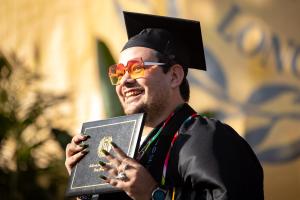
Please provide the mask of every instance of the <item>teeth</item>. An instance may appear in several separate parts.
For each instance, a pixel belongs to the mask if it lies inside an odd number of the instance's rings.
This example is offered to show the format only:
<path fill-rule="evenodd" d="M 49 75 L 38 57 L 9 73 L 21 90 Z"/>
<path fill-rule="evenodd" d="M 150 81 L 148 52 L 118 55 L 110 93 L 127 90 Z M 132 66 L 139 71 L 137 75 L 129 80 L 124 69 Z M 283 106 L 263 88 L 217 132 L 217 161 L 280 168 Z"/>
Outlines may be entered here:
<path fill-rule="evenodd" d="M 131 91 L 126 93 L 125 92 L 125 97 L 135 96 L 140 94 L 143 92 L 139 91 Z"/>

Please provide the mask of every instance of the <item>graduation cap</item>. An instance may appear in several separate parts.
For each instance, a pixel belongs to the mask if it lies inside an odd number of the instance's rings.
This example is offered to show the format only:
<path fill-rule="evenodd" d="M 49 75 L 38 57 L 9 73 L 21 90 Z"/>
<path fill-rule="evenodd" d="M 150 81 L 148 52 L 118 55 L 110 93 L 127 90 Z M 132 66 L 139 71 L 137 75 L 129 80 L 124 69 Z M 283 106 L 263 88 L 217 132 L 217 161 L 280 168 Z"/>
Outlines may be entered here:
<path fill-rule="evenodd" d="M 200 22 L 192 20 L 161 16 L 123 11 L 128 38 L 128 41 L 123 48 L 122 51 L 131 47 L 145 47 L 153 49 L 167 56 L 172 56 L 180 64 L 184 67 L 197 69 L 206 70 L 205 60 L 201 33 Z"/>

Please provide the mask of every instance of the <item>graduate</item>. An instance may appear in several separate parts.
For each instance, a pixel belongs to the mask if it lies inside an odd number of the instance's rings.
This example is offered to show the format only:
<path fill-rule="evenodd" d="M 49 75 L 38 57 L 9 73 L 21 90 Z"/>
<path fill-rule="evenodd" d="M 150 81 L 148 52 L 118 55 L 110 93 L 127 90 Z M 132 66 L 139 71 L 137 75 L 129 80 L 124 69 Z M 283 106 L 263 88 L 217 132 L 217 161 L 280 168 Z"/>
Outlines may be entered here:
<path fill-rule="evenodd" d="M 187 76 L 189 68 L 206 70 L 200 25 L 197 21 L 128 12 L 123 12 L 128 36 L 128 41 L 121 51 L 118 64 L 110 66 L 108 75 L 115 89 L 126 115 L 143 112 L 147 114 L 143 134 L 143 139 L 136 158 L 130 158 L 113 142 L 113 152 L 103 152 L 106 156 L 107 162 L 101 162 L 102 167 L 109 173 L 101 179 L 125 192 L 99 195 L 99 199 L 174 200 L 264 200 L 263 187 L 263 170 L 254 152 L 244 139 L 229 126 L 217 120 L 203 117 L 197 114 L 195 110 L 188 105 L 190 91 Z M 74 166 L 88 151 L 88 147 L 79 146 L 81 142 L 87 140 L 88 136 L 76 135 L 66 149 L 66 167 L 69 173 Z M 84 196 L 80 199 L 89 199 L 89 196 Z"/>

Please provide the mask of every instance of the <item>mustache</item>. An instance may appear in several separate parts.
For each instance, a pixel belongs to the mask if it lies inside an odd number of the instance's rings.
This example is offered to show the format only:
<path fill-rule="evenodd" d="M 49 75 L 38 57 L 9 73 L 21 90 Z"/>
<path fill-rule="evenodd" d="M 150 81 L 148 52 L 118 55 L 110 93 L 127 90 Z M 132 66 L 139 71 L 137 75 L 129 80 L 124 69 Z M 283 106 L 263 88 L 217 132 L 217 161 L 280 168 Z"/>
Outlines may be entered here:
<path fill-rule="evenodd" d="M 128 82 L 125 82 L 124 85 L 127 89 L 128 88 L 132 89 L 132 88 L 136 89 L 140 89 L 144 88 L 141 86 L 136 82 L 132 83 Z"/>

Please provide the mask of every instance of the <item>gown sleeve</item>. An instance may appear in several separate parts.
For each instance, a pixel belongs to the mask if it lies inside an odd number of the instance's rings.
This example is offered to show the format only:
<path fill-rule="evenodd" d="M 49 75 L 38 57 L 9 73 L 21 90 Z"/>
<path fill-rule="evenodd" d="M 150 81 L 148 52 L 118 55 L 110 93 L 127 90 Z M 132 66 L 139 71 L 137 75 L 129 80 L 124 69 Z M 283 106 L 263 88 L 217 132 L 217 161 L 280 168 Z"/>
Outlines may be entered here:
<path fill-rule="evenodd" d="M 167 178 L 175 187 L 175 195 L 173 189 L 168 190 L 166 199 L 196 200 L 260 200 L 264 199 L 263 190 L 263 170 L 256 156 L 246 141 L 241 137 L 229 126 L 218 121 L 199 117 L 187 127 L 183 127 L 179 130 L 180 136 L 175 143 L 171 153 L 169 168 L 167 172 Z"/>

